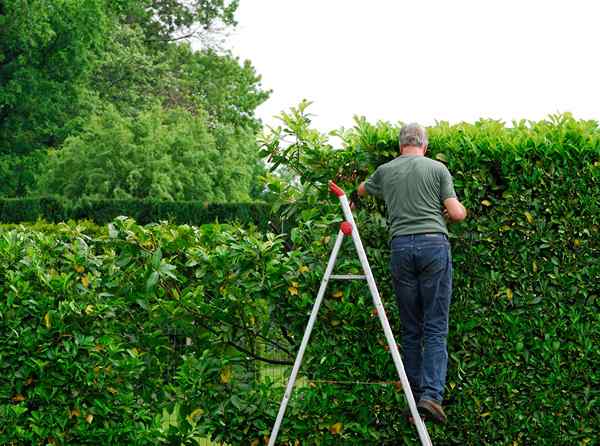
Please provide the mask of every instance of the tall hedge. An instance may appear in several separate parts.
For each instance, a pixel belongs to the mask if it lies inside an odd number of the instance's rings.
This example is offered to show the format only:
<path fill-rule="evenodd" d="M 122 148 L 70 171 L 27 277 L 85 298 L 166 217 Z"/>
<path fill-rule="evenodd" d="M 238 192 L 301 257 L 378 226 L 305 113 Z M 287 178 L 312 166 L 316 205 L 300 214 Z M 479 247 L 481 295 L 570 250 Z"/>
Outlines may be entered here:
<path fill-rule="evenodd" d="M 0 386 L 0 442 L 7 444 L 39 443 L 74 444 L 191 444 L 206 434 L 232 445 L 259 445 L 269 433 L 283 392 L 282 383 L 272 382 L 270 372 L 293 361 L 341 219 L 339 204 L 325 192 L 325 180 L 335 178 L 348 190 L 396 152 L 398 126 L 358 122 L 355 130 L 344 134 L 344 150 L 332 150 L 323 136 L 307 129 L 305 115 L 288 115 L 288 135 L 299 136 L 294 144 L 280 144 L 276 138 L 264 142 L 273 160 L 299 172 L 304 191 L 296 203 L 297 226 L 287 235 L 263 234 L 229 226 L 179 227 L 160 225 L 139 226 L 123 218 L 111 223 L 104 236 L 88 236 L 76 227 L 58 226 L 55 235 L 13 230 L 0 236 L 0 331 L 4 339 L 0 348 Z M 512 129 L 491 121 L 453 126 L 442 124 L 430 129 L 430 156 L 447 163 L 454 176 L 457 193 L 471 213 L 467 221 L 451 228 L 455 273 L 449 342 L 450 362 L 445 404 L 450 421 L 445 427 L 429 426 L 434 445 L 595 444 L 599 423 L 600 268 L 599 255 L 600 130 L 596 124 L 563 116 L 539 123 L 517 123 Z M 416 432 L 400 415 L 405 405 L 379 323 L 363 283 L 331 283 L 279 439 L 283 445 L 417 444 Z M 396 336 L 400 331 L 388 270 L 387 226 L 380 202 L 366 200 L 355 214 Z M 359 266 L 347 242 L 336 271 L 358 273 Z"/>
<path fill-rule="evenodd" d="M 450 360 L 446 404 L 451 423 L 442 429 L 432 426 L 434 444 L 581 444 L 593 442 L 600 425 L 599 346 L 600 244 L 600 129 L 596 121 L 577 121 L 569 115 L 559 115 L 540 122 L 515 122 L 510 128 L 495 120 L 455 125 L 441 123 L 429 129 L 429 156 L 446 164 L 453 175 L 457 193 L 469 211 L 468 221 L 450 228 L 455 270 L 449 342 Z M 304 105 L 283 117 L 286 127 L 265 142 L 265 152 L 274 164 L 283 164 L 300 175 L 304 189 L 315 191 L 304 195 L 299 208 L 308 208 L 326 199 L 326 181 L 333 178 L 350 192 L 378 166 L 398 155 L 399 126 L 386 123 L 371 124 L 359 118 L 354 129 L 341 135 L 345 144 L 344 150 L 333 150 L 324 136 L 306 127 L 309 120 Z M 377 343 L 366 341 L 357 308 L 350 312 L 356 323 L 341 322 L 344 336 L 325 336 L 316 342 L 322 356 L 306 365 L 315 376 L 342 381 L 352 376 L 361 378 L 394 377 L 390 367 L 382 375 L 372 352 Z M 392 316 L 395 312 L 387 264 L 389 255 L 383 203 L 366 199 L 358 213 L 369 255 Z M 356 420 L 357 403 L 345 404 L 339 386 L 327 402 L 336 401 L 349 413 L 345 420 Z M 365 402 L 378 392 L 369 386 L 357 386 L 348 391 L 348 402 L 358 395 Z M 358 358 L 369 365 L 363 368 L 356 359 L 349 365 L 350 358 Z M 339 207 L 333 206 L 331 215 L 340 215 Z M 351 302 L 357 300 L 357 294 L 346 294 Z M 313 218 L 326 212 L 322 205 Z M 287 134 L 285 145 L 280 143 L 282 134 Z"/>

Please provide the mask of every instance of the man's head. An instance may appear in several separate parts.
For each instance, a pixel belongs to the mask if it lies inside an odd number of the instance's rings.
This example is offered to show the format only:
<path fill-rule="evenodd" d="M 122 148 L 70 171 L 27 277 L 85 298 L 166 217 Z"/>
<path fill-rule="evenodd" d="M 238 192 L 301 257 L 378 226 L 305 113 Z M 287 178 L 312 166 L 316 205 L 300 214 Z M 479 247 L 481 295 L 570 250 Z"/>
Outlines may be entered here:
<path fill-rule="evenodd" d="M 416 123 L 412 123 L 402 127 L 400 131 L 399 138 L 400 154 L 420 154 L 424 155 L 427 150 L 428 140 L 425 128 Z"/>

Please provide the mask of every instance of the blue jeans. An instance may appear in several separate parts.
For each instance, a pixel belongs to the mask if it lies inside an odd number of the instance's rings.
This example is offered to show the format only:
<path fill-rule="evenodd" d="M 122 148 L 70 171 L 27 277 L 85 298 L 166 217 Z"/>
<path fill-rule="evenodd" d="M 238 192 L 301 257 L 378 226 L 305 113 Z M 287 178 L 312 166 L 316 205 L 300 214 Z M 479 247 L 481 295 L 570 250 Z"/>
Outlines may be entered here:
<path fill-rule="evenodd" d="M 414 395 L 417 402 L 422 398 L 442 403 L 448 361 L 447 344 L 449 308 L 452 290 L 452 265 L 450 244 L 445 234 L 421 234 L 395 237 L 391 242 L 391 271 L 402 324 L 402 344 L 405 369 Z"/>

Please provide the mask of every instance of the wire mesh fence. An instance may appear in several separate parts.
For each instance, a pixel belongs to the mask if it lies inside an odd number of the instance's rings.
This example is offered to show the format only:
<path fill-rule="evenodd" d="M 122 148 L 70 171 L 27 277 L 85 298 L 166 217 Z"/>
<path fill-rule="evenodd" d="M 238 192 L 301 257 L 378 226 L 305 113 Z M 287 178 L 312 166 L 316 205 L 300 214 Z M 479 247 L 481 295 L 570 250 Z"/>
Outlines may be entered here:
<path fill-rule="evenodd" d="M 257 339 L 254 343 L 252 350 L 255 355 L 266 360 L 259 360 L 249 355 L 237 359 L 236 364 L 242 377 L 256 383 L 263 383 L 268 382 L 275 386 L 285 386 L 291 372 L 291 365 L 280 364 L 277 362 L 293 362 L 294 358 L 283 352 L 267 342 Z M 170 341 L 172 350 L 176 358 L 182 358 L 186 355 L 198 354 L 198 349 L 189 335 L 174 325 L 165 329 Z M 165 383 L 175 383 L 178 369 L 181 365 L 179 361 L 167 361 L 164 365 L 164 375 Z M 213 442 L 208 438 L 199 440 L 199 446 L 229 446 L 218 442 Z M 297 385 L 301 385 L 304 381 L 300 376 L 297 381 Z"/>

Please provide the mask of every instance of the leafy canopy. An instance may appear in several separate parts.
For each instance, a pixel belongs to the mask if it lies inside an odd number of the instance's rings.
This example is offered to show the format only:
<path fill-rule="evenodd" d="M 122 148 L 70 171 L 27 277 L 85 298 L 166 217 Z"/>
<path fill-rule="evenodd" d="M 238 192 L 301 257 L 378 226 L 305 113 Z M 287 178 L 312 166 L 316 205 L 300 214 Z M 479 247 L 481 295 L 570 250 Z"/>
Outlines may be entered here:
<path fill-rule="evenodd" d="M 52 145 L 62 140 L 69 132 L 72 118 L 86 109 L 88 97 L 85 80 L 106 41 L 110 28 L 110 22 L 104 0 L 93 0 L 82 2 L 75 0 L 58 0 L 50 3 L 42 0 L 5 0 L 0 11 L 0 153 L 25 153 L 41 146 Z"/>
<path fill-rule="evenodd" d="M 67 197 L 86 195 L 110 197 L 146 196 L 151 189 L 159 197 L 203 197 L 221 200 L 247 197 L 249 179 L 260 174 L 253 135 L 261 126 L 253 111 L 270 95 L 260 86 L 260 77 L 249 62 L 242 63 L 229 53 L 210 50 L 194 51 L 186 40 L 196 37 L 204 38 L 222 27 L 235 26 L 234 13 L 239 2 L 223 0 L 135 0 L 45 1 L 8 0 L 0 4 L 0 170 L 7 173 L 7 180 L 0 190 L 3 195 L 22 196 L 34 190 L 43 194 L 69 190 Z M 203 121 L 206 145 L 196 144 L 195 166 L 203 179 L 236 171 L 235 177 L 226 176 L 206 193 L 208 183 L 199 182 L 196 189 L 182 185 L 191 179 L 157 180 L 157 173 L 145 172 L 140 177 L 155 177 L 153 190 L 146 183 L 135 187 L 131 183 L 138 174 L 109 181 L 103 186 L 88 187 L 88 192 L 76 192 L 81 185 L 74 172 L 62 177 L 60 189 L 45 189 L 56 163 L 48 171 L 45 167 L 45 157 L 37 154 L 49 148 L 61 150 L 66 139 L 65 149 L 72 151 L 67 157 L 81 165 L 98 158 L 88 156 L 88 148 L 75 151 L 77 135 L 88 132 L 108 115 L 104 112 L 112 106 L 117 114 L 131 122 L 155 107 L 158 102 L 164 110 L 175 110 L 185 123 Z M 37 172 L 44 172 L 40 187 L 34 186 Z M 127 175 L 151 164 L 143 162 L 137 169 L 124 169 Z M 171 126 L 171 140 L 175 140 L 174 133 L 181 130 Z M 67 178 L 77 181 L 68 187 L 65 182 Z M 251 191 L 256 195 L 259 191 L 256 182 Z M 239 187 L 234 186 L 232 178 L 240 180 Z M 213 161 L 223 155 L 222 165 Z M 144 154 L 130 158 L 143 160 Z M 218 156 L 207 155 L 217 150 Z"/>
<path fill-rule="evenodd" d="M 137 199 L 152 198 L 162 200 L 197 200 L 210 202 L 233 201 L 245 201 L 249 199 L 250 188 L 253 181 L 252 170 L 258 163 L 253 133 L 223 125 L 210 129 L 204 114 L 193 115 L 180 109 L 166 110 L 156 106 L 134 118 L 121 115 L 112 105 L 102 113 L 92 117 L 79 135 L 68 138 L 61 150 L 51 153 L 46 172 L 40 177 L 39 192 L 51 190 L 73 200 L 84 197 L 91 198 Z"/>
<path fill-rule="evenodd" d="M 102 100 L 113 104 L 122 112 L 131 116 L 150 106 L 158 99 L 167 108 L 183 108 L 192 113 L 197 113 L 201 110 L 207 111 L 211 121 L 251 128 L 257 132 L 261 124 L 254 114 L 255 109 L 268 98 L 269 92 L 261 89 L 261 79 L 249 61 L 242 63 L 238 59 L 227 53 L 219 54 L 212 50 L 194 51 L 189 44 L 170 44 L 159 52 L 149 48 L 144 41 L 143 30 L 135 26 L 121 26 L 108 41 L 108 47 L 93 73 L 92 82 Z"/>

